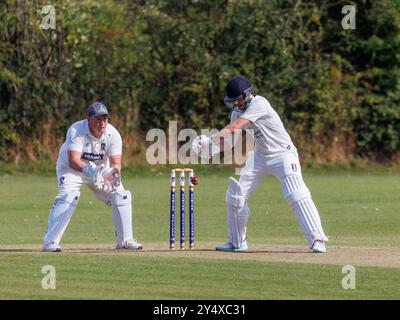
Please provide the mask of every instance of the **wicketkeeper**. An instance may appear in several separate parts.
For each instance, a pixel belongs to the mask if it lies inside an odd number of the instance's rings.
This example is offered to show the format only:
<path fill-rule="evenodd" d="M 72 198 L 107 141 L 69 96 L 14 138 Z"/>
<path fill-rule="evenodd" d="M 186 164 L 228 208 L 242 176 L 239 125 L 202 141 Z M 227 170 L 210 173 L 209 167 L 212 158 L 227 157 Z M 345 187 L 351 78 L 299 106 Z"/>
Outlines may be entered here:
<path fill-rule="evenodd" d="M 283 194 L 296 216 L 306 238 L 311 251 L 315 253 L 326 253 L 325 243 L 328 239 L 323 230 L 318 212 L 310 193 L 302 178 L 301 168 L 297 151 L 278 114 L 271 106 L 267 99 L 259 95 L 254 96 L 252 84 L 245 77 L 238 76 L 228 82 L 226 88 L 225 104 L 233 109 L 231 116 L 231 123 L 223 128 L 218 134 L 208 137 L 203 135 L 196 138 L 193 142 L 193 150 L 199 154 L 214 155 L 229 144 L 221 143 L 222 139 L 233 141 L 232 136 L 236 131 L 244 129 L 253 129 L 256 148 L 246 161 L 245 165 L 241 172 L 239 181 L 230 176 L 229 181 L 229 187 L 226 193 L 226 198 L 229 241 L 222 245 L 217 246 L 215 250 L 224 251 L 244 251 L 248 249 L 246 233 L 246 227 L 250 211 L 247 200 L 264 178 L 269 175 L 273 175 L 280 181 Z"/>
<path fill-rule="evenodd" d="M 108 111 L 105 105 L 99 102 L 95 102 L 88 107 L 87 114 L 87 119 L 76 122 L 68 129 L 65 142 L 60 149 L 56 169 L 58 181 L 58 192 L 49 216 L 47 230 L 43 242 L 43 251 L 52 252 L 61 251 L 60 242 L 80 198 L 80 189 L 83 185 L 87 185 L 99 199 L 112 208 L 112 218 L 116 233 L 116 249 L 143 249 L 142 245 L 133 239 L 132 224 L 132 200 L 130 191 L 124 189 L 120 180 L 122 149 L 122 139 L 115 127 L 108 123 Z"/>

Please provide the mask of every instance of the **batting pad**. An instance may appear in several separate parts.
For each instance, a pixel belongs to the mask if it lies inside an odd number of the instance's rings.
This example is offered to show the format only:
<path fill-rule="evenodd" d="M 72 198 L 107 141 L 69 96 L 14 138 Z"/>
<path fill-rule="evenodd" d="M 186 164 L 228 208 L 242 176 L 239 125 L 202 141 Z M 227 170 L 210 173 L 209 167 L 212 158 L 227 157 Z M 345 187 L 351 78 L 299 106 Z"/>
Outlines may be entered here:
<path fill-rule="evenodd" d="M 117 192 L 113 193 L 112 198 L 112 218 L 116 232 L 117 244 L 122 247 L 126 240 L 133 239 L 132 230 L 132 200 L 130 191 L 126 190 L 122 190 Z"/>
<path fill-rule="evenodd" d="M 55 200 L 54 204 L 50 212 L 48 222 L 47 231 L 43 242 L 46 245 L 52 242 L 59 244 L 64 233 L 68 225 L 74 211 L 79 201 L 80 193 L 79 191 L 71 191 L 62 195 L 62 196 Z"/>
<path fill-rule="evenodd" d="M 247 206 L 246 199 L 244 195 L 242 187 L 238 181 L 231 176 L 228 181 L 229 185 L 228 189 L 226 193 L 227 215 L 228 225 L 229 239 L 232 245 L 236 248 L 241 248 L 242 242 L 246 240 L 246 227 L 250 211 L 249 207 Z"/>
<path fill-rule="evenodd" d="M 302 229 L 310 248 L 311 248 L 316 240 L 324 241 L 328 241 L 327 237 L 324 233 L 322 227 L 318 211 L 311 197 L 311 195 L 301 176 L 295 175 L 289 175 L 282 182 L 282 190 L 289 205 L 293 210 Z"/>

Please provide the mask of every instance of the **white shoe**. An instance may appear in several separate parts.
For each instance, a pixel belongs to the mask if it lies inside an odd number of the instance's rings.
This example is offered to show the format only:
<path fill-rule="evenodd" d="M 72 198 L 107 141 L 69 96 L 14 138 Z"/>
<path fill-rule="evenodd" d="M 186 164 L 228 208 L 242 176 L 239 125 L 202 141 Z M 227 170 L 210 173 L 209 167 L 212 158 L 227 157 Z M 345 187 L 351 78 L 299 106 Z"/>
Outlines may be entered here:
<path fill-rule="evenodd" d="M 129 239 L 131 240 L 126 240 L 123 246 L 117 245 L 116 249 L 121 249 L 138 250 L 143 249 L 143 245 L 137 242 L 137 240 L 133 239 Z"/>
<path fill-rule="evenodd" d="M 61 252 L 62 250 L 62 248 L 58 244 L 53 241 L 51 243 L 47 244 L 43 244 L 42 249 L 43 252 Z"/>
<path fill-rule="evenodd" d="M 316 240 L 313 245 L 312 250 L 313 253 L 326 253 L 327 250 L 326 249 L 324 241 L 318 240 Z"/>
<path fill-rule="evenodd" d="M 216 251 L 235 252 L 240 252 L 247 251 L 248 249 L 247 241 L 245 239 L 245 242 L 244 240 L 239 248 L 234 247 L 231 242 L 228 242 L 224 244 L 220 245 L 216 247 Z"/>

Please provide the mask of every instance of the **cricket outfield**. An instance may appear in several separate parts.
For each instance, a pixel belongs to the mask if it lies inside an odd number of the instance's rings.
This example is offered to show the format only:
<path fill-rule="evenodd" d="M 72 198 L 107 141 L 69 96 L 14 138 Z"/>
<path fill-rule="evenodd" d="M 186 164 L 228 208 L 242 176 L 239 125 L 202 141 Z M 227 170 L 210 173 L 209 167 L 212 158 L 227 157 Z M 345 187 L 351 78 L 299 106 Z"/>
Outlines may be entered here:
<path fill-rule="evenodd" d="M 398 276 L 400 269 L 400 175 L 393 174 L 304 173 L 304 177 L 319 211 L 324 229 L 329 238 L 327 254 L 311 254 L 296 219 L 284 199 L 277 181 L 271 176 L 259 187 L 249 201 L 251 212 L 248 227 L 249 253 L 226 253 L 214 251 L 215 245 L 226 241 L 227 228 L 224 198 L 229 174 L 200 173 L 200 183 L 195 190 L 195 251 L 169 251 L 169 171 L 163 174 L 130 176 L 124 178 L 124 187 L 133 192 L 133 219 L 134 235 L 144 246 L 144 251 L 136 252 L 116 251 L 110 209 L 96 199 L 87 188 L 82 189 L 82 196 L 61 243 L 64 251 L 60 253 L 44 253 L 40 251 L 49 213 L 57 188 L 55 176 L 20 175 L 0 175 L 0 299 L 264 299 L 400 299 Z M 49 265 L 55 268 L 56 289 L 46 291 L 42 286 L 42 268 Z M 354 266 L 354 289 L 344 289 L 341 283 L 346 283 L 344 266 Z"/>

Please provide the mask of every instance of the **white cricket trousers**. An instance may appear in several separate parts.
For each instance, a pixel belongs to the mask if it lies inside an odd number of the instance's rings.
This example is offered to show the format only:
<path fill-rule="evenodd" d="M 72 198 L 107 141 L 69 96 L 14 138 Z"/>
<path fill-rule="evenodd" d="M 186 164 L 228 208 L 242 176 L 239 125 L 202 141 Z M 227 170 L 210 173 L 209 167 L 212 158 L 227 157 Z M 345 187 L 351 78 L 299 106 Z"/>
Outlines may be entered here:
<path fill-rule="evenodd" d="M 58 193 L 54 201 L 53 207 L 51 208 L 45 236 L 43 242 L 45 246 L 51 243 L 59 244 L 77 205 L 79 200 L 80 190 L 83 185 L 87 185 L 99 199 L 109 206 L 112 206 L 112 194 L 98 189 L 93 185 L 89 179 L 71 169 L 72 170 L 57 170 L 58 188 Z M 127 217 L 125 225 L 127 230 L 126 234 L 130 237 L 131 227 L 131 210 L 130 207 L 126 215 Z M 115 211 L 113 207 L 113 220 L 116 224 L 116 228 L 121 231 L 117 233 L 122 234 L 123 226 L 123 222 L 118 222 L 121 218 L 115 219 L 117 209 Z M 124 243 L 121 235 L 118 240 L 120 245 Z M 122 184 L 117 189 L 117 191 L 124 191 Z"/>
<path fill-rule="evenodd" d="M 283 194 L 289 205 L 295 214 L 311 249 L 316 240 L 327 241 L 328 239 L 323 231 L 318 211 L 314 204 L 309 191 L 303 180 L 301 170 L 298 154 L 296 150 L 288 150 L 288 151 L 268 156 L 255 152 L 251 153 L 246 161 L 245 167 L 241 170 L 239 182 L 247 200 L 258 186 L 267 176 L 272 175 L 276 177 L 280 182 Z M 245 207 L 248 208 L 247 201 Z"/>
<path fill-rule="evenodd" d="M 58 186 L 58 193 L 56 197 L 56 200 L 65 194 L 74 191 L 80 191 L 82 186 L 87 185 L 92 191 L 98 199 L 102 201 L 110 207 L 112 199 L 112 194 L 96 188 L 87 177 L 79 174 L 72 170 L 61 170 L 57 172 Z M 118 191 L 124 190 L 124 189 L 121 183 L 117 190 Z"/>

